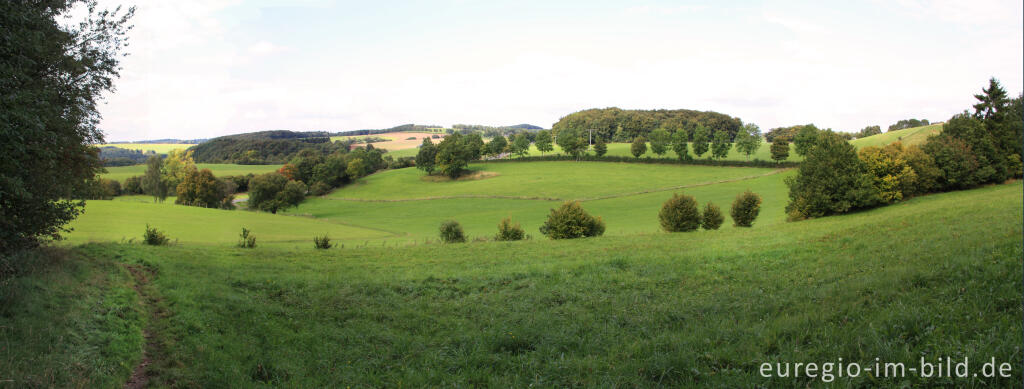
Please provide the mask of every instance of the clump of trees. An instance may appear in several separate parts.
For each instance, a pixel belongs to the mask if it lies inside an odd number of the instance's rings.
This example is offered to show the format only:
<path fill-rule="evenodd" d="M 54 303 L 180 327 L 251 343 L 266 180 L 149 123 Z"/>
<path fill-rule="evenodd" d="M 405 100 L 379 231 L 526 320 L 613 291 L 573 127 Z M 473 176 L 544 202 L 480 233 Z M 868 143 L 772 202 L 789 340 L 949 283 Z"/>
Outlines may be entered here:
<path fill-rule="evenodd" d="M 893 124 L 889 126 L 887 131 L 891 131 L 904 129 L 917 127 L 926 126 L 930 124 L 929 120 L 925 119 L 920 120 L 912 118 L 910 119 L 906 119 L 900 120 Z"/>
<path fill-rule="evenodd" d="M 272 172 L 256 176 L 249 182 L 249 191 L 248 208 L 269 212 L 275 214 L 280 210 L 297 206 L 304 199 L 307 189 L 306 185 L 299 181 L 290 180 L 280 173 Z"/>
<path fill-rule="evenodd" d="M 594 139 L 602 139 L 608 142 L 629 142 L 637 137 L 642 136 L 653 140 L 652 133 L 658 129 L 664 129 L 671 133 L 682 131 L 691 137 L 698 126 L 703 126 L 714 132 L 725 131 L 731 143 L 743 123 L 740 119 L 716 112 L 687 110 L 625 110 L 617 108 L 607 108 L 603 109 L 589 109 L 573 113 L 562 118 L 551 127 L 555 134 L 568 129 L 579 131 L 593 130 Z"/>
<path fill-rule="evenodd" d="M 186 172 L 185 177 L 176 189 L 177 196 L 174 203 L 179 204 L 209 208 L 234 209 L 233 200 L 234 200 L 235 184 L 231 181 L 217 179 L 209 169 L 197 170 L 194 166 Z"/>
<path fill-rule="evenodd" d="M 541 233 L 551 239 L 568 239 L 599 236 L 603 234 L 605 230 L 605 224 L 600 217 L 593 217 L 586 212 L 579 203 L 574 201 L 565 203 L 557 209 L 552 209 L 546 221 L 540 228 Z"/>
<path fill-rule="evenodd" d="M 928 192 L 966 189 L 985 184 L 999 183 L 1022 174 L 1020 140 L 1024 134 L 1024 107 L 1021 96 L 1010 100 L 996 79 L 991 79 L 988 86 L 977 95 L 973 113 L 966 111 L 953 117 L 944 125 L 941 133 L 931 137 L 920 147 L 903 145 L 898 142 L 884 147 L 867 147 L 858 152 L 838 135 L 830 131 L 822 132 L 816 137 L 796 175 L 788 180 L 790 201 L 786 209 L 791 220 L 825 216 L 899 201 Z"/>

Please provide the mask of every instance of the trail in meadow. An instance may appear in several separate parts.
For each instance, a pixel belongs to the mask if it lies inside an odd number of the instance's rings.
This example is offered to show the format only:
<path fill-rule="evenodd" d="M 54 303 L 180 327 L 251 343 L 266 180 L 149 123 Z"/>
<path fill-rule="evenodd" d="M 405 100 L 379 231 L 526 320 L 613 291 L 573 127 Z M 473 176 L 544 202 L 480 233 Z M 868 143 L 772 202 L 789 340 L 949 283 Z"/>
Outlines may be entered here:
<path fill-rule="evenodd" d="M 154 276 L 154 272 L 142 265 L 125 265 L 127 269 L 131 274 L 135 281 L 133 286 L 139 297 L 143 310 L 148 316 L 147 324 L 143 331 L 145 341 L 142 354 L 142 359 L 134 369 L 132 374 L 126 382 L 123 388 L 130 389 L 135 389 L 147 387 L 149 380 L 148 368 L 152 362 L 158 346 L 154 329 L 155 322 L 165 315 L 158 306 L 160 299 L 151 292 L 147 287 Z"/>

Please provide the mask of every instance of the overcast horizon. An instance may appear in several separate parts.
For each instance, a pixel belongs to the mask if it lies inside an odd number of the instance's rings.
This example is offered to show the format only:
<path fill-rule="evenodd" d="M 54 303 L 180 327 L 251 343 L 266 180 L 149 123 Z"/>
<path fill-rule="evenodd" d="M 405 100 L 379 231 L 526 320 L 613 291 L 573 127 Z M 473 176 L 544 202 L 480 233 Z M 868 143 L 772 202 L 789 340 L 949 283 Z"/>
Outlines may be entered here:
<path fill-rule="evenodd" d="M 771 3 L 752 1 L 723 5 L 710 2 L 619 4 L 612 2 L 482 2 L 453 0 L 428 3 L 397 2 L 388 5 L 320 0 L 144 0 L 125 1 L 101 0 L 101 6 L 134 5 L 138 8 L 121 77 L 101 108 L 106 141 L 132 141 L 171 138 L 192 139 L 263 130 L 338 131 L 391 127 L 406 123 L 509 125 L 526 123 L 548 128 L 561 117 L 588 108 L 685 109 L 720 112 L 768 128 L 808 123 L 843 131 L 856 131 L 870 124 L 885 127 L 901 119 L 913 118 L 943 121 L 968 107 L 990 77 L 998 78 L 1011 96 L 1018 96 L 1024 84 L 1024 27 L 1021 1 L 988 1 Z"/>

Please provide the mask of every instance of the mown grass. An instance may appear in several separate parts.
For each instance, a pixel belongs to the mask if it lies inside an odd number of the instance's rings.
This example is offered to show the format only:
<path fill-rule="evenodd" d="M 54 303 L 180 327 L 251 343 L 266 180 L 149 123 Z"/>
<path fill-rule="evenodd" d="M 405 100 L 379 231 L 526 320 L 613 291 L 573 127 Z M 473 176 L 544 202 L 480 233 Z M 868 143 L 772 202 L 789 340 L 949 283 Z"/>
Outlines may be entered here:
<path fill-rule="evenodd" d="M 227 164 L 196 164 L 198 169 L 210 169 L 216 177 L 229 176 L 245 175 L 249 173 L 260 174 L 278 170 L 283 165 L 249 165 Z M 106 168 L 107 172 L 100 175 L 103 178 L 114 179 L 120 182 L 133 176 L 141 176 L 145 173 L 146 165 L 142 164 L 138 165 L 111 167 Z"/>
<path fill-rule="evenodd" d="M 94 258 L 81 251 L 68 252 L 62 249 L 46 249 L 6 258 L 0 257 L 0 316 L 0 387 L 24 388 L 35 387 L 75 387 L 86 388 L 121 387 L 141 357 L 144 342 L 142 332 L 147 320 L 137 294 L 132 287 L 131 277 L 116 258 L 105 253 Z"/>
<path fill-rule="evenodd" d="M 860 148 L 870 146 L 882 146 L 899 141 L 906 145 L 923 144 L 929 136 L 937 134 L 942 131 L 942 124 L 931 125 L 900 130 L 891 131 L 863 138 L 850 141 L 855 147 Z"/>
<path fill-rule="evenodd" d="M 658 233 L 564 241 L 491 242 L 448 245 L 323 250 L 264 247 L 251 250 L 183 245 L 164 247 L 110 244 L 84 246 L 76 250 L 89 257 L 151 266 L 158 275 L 151 285 L 164 297 L 171 313 L 160 326 L 163 351 L 154 371 L 156 384 L 183 386 L 371 387 L 470 386 L 686 387 L 817 386 L 822 382 L 807 378 L 762 378 L 757 371 L 762 362 L 875 362 L 875 358 L 916 366 L 920 358 L 969 357 L 974 370 L 991 357 L 1014 365 L 1013 378 L 837 378 L 836 386 L 1015 386 L 1021 381 L 1021 306 L 1020 302 L 1022 185 L 1018 183 L 932 195 L 860 213 L 760 228 L 672 234 Z"/>

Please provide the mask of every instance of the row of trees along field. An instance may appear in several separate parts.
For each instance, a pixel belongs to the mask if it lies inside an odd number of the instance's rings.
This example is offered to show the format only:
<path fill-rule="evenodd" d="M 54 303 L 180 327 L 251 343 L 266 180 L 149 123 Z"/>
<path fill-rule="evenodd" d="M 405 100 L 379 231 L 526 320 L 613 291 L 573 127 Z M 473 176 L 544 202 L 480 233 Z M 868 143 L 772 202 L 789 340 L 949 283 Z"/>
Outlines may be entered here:
<path fill-rule="evenodd" d="M 973 112 L 965 111 L 952 117 L 944 126 L 941 133 L 931 137 L 921 146 L 904 146 L 898 142 L 882 147 L 866 147 L 858 151 L 835 132 L 823 131 L 816 132 L 807 145 L 807 154 L 796 175 L 787 179 L 790 201 L 786 208 L 790 221 L 843 213 L 892 203 L 924 193 L 966 189 L 986 184 L 997 184 L 1022 175 L 1021 140 L 1024 135 L 1024 107 L 1021 95 L 1011 100 L 994 77 L 976 98 Z"/>

